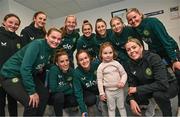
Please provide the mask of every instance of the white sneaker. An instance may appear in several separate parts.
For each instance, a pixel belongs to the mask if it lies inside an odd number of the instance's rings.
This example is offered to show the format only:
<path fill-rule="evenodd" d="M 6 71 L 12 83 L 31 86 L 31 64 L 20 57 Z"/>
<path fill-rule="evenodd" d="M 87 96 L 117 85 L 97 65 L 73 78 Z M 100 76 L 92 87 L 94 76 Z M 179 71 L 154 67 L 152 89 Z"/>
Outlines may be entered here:
<path fill-rule="evenodd" d="M 145 114 L 146 117 L 153 117 L 155 114 L 155 110 L 157 105 L 154 99 L 155 98 L 150 98 L 149 101 L 149 103 L 146 111 Z"/>
<path fill-rule="evenodd" d="M 177 117 L 180 117 L 180 107 L 178 107 L 177 113 Z"/>

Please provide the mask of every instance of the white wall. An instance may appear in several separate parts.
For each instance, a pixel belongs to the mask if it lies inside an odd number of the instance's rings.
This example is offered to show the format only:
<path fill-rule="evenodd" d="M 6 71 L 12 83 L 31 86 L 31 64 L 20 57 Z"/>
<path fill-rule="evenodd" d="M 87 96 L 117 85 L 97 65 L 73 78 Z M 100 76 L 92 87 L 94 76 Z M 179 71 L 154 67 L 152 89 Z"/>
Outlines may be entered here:
<path fill-rule="evenodd" d="M 1 0 L 0 3 L 0 17 L 1 15 L 0 20 L 0 25 L 2 22 L 4 17 L 8 12 L 9 14 L 9 10 L 8 1 L 6 0 Z"/>
<path fill-rule="evenodd" d="M 8 13 L 13 13 L 17 15 L 18 15 L 21 20 L 21 24 L 18 30 L 17 29 L 17 34 L 20 34 L 21 30 L 25 27 L 27 26 L 32 22 L 33 16 L 36 11 L 33 11 L 33 10 L 23 6 L 24 5 L 22 5 L 18 3 L 13 0 L 3 0 L 1 1 L 0 2 L 0 7 L 1 9 L 4 8 L 4 10 L 0 10 L 0 15 L 3 16 L 2 18 Z M 49 29 L 51 25 L 52 24 L 51 19 L 47 19 L 46 29 Z M 4 11 L 2 14 L 1 11 Z M 1 19 L 0 21 L 2 21 Z"/>
<path fill-rule="evenodd" d="M 81 30 L 81 25 L 84 19 L 88 19 L 93 25 L 93 27 L 97 18 L 103 18 L 107 23 L 109 28 L 109 22 L 111 18 L 111 12 L 114 11 L 126 8 L 130 8 L 135 7 L 137 8 L 144 13 L 147 13 L 160 10 L 164 10 L 164 14 L 157 15 L 156 17 L 158 17 L 164 24 L 167 30 L 170 34 L 178 43 L 180 45 L 179 39 L 180 33 L 180 19 L 171 20 L 170 17 L 170 7 L 173 7 L 179 5 L 180 7 L 180 0 L 125 0 L 118 3 L 109 5 L 104 7 L 99 8 L 87 11 L 78 13 L 79 14 L 74 14 L 77 16 L 78 20 L 78 26 Z M 53 25 L 56 26 L 60 27 L 63 26 L 64 21 L 65 17 L 61 17 L 63 18 L 59 18 L 52 21 Z"/>

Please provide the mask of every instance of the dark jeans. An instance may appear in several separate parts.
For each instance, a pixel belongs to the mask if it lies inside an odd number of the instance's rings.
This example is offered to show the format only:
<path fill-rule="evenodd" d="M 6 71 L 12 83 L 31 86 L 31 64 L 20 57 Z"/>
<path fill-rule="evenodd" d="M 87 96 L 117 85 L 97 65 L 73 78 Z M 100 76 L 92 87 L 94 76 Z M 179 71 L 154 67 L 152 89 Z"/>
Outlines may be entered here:
<path fill-rule="evenodd" d="M 175 97 L 176 96 L 178 92 L 178 88 L 176 80 L 174 82 L 173 80 L 170 84 L 169 89 L 165 92 L 161 91 L 157 91 L 149 94 L 143 94 L 145 95 L 141 94 L 143 95 L 137 94 L 135 95 L 135 99 L 138 104 L 142 104 L 140 103 L 147 101 L 148 99 L 153 97 L 160 108 L 162 112 L 163 116 L 172 116 L 172 111 L 170 99 Z"/>
<path fill-rule="evenodd" d="M 55 115 L 58 116 L 62 116 L 63 114 L 63 108 L 73 107 L 78 106 L 78 104 L 74 95 L 65 95 L 64 93 L 60 92 L 56 93 L 52 93 L 50 94 L 49 103 L 47 104 L 55 106 L 54 107 Z"/>
<path fill-rule="evenodd" d="M 0 81 L 2 82 L 2 85 L 6 92 L 10 95 L 16 100 L 20 102 L 24 107 L 24 116 L 43 116 L 43 114 L 45 110 L 46 105 L 48 100 L 48 96 L 49 96 L 47 88 L 45 88 L 43 83 L 38 78 L 34 79 L 34 81 L 36 88 L 36 92 L 38 93 L 40 101 L 39 102 L 38 108 L 34 108 L 30 106 L 29 105 L 29 96 L 27 92 L 25 90 L 22 84 L 20 79 L 16 78 L 17 79 L 13 78 L 12 79 L 8 79 Z"/>
<path fill-rule="evenodd" d="M 96 95 L 98 95 L 96 93 L 89 91 L 85 90 L 87 91 L 82 92 L 85 94 L 83 94 L 84 96 L 84 100 L 86 105 L 88 106 L 92 106 L 96 104 L 97 99 Z"/>
<path fill-rule="evenodd" d="M 174 72 L 177 79 L 179 88 L 180 89 L 180 74 L 180 70 L 177 70 Z M 180 108 L 180 90 L 179 91 L 178 94 L 178 105 Z"/>
<path fill-rule="evenodd" d="M 6 101 L 6 97 L 7 95 L 8 107 L 8 111 L 10 116 L 17 116 L 17 101 L 9 95 L 8 95 L 4 89 L 3 90 L 2 86 L 0 86 L 0 116 L 5 116 L 5 111 Z"/>

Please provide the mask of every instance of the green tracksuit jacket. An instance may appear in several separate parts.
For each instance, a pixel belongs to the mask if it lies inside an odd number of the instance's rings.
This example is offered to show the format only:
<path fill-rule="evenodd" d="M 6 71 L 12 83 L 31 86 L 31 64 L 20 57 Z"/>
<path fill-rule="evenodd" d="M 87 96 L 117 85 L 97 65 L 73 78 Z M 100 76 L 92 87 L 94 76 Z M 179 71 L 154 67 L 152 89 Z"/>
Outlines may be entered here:
<path fill-rule="evenodd" d="M 46 75 L 46 77 L 48 80 L 48 85 L 51 93 L 52 91 L 52 93 L 63 92 L 65 94 L 72 94 L 73 92 L 73 87 L 72 83 L 73 79 L 73 69 L 71 68 L 66 72 L 68 73 L 63 73 L 63 72 L 57 65 L 53 65 L 49 70 Z"/>
<path fill-rule="evenodd" d="M 74 86 L 75 95 L 81 111 L 83 114 L 83 112 L 87 112 L 87 108 L 84 101 L 83 96 L 83 90 L 87 90 L 92 91 L 92 92 L 96 90 L 98 91 L 97 86 L 97 80 L 96 82 L 97 76 L 96 77 L 97 72 L 97 68 L 99 64 L 99 62 L 97 62 L 93 61 L 90 66 L 91 66 L 90 70 L 88 71 L 83 70 L 81 67 L 77 67 L 74 72 L 73 86 Z M 95 94 L 97 93 L 96 91 Z"/>
<path fill-rule="evenodd" d="M 177 59 L 176 53 L 175 50 L 178 49 L 178 46 L 174 39 L 168 34 L 163 24 L 156 18 L 147 18 L 143 19 L 140 25 L 136 28 L 135 29 L 141 37 L 141 39 L 147 43 L 150 51 L 154 52 L 158 54 L 163 58 L 168 59 L 168 61 L 172 61 Z"/>
<path fill-rule="evenodd" d="M 2 68 L 0 72 L 0 75 L 4 78 L 16 78 L 14 77 L 22 78 L 23 84 L 28 94 L 32 94 L 36 92 L 35 89 L 35 85 L 33 79 L 35 76 L 36 78 L 36 74 L 41 73 L 45 68 L 45 67 L 49 62 L 49 60 L 53 52 L 53 50 L 47 43 L 45 39 L 37 39 L 39 40 L 35 40 L 17 52 L 11 57 L 6 61 Z"/>
<path fill-rule="evenodd" d="M 120 34 L 116 33 L 113 33 L 113 35 L 111 39 L 111 44 L 112 42 L 113 46 L 117 52 L 118 56 L 118 59 L 117 59 L 120 63 L 124 65 L 125 64 L 129 62 L 129 59 L 125 49 L 124 46 L 128 39 L 133 38 L 137 38 L 138 36 L 136 32 L 130 27 L 125 26 Z"/>

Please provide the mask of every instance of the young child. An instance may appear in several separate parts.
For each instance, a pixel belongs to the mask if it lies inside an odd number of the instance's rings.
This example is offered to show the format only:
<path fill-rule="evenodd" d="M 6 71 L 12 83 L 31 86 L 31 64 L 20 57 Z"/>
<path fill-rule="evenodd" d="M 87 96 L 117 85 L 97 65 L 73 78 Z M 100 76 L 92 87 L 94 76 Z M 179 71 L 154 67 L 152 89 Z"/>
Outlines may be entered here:
<path fill-rule="evenodd" d="M 102 44 L 100 48 L 99 57 L 102 62 L 99 66 L 97 70 L 97 80 L 100 98 L 100 100 L 105 101 L 106 101 L 107 98 L 108 112 L 108 113 L 110 117 L 115 117 L 115 113 L 116 107 L 117 106 L 122 117 L 123 116 L 127 116 L 125 107 L 124 106 L 124 91 L 123 89 L 127 80 L 127 75 L 123 67 L 118 61 L 114 60 L 117 57 L 115 51 L 113 47 L 109 42 L 106 42 Z"/>

